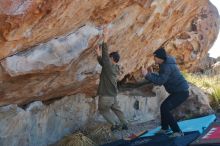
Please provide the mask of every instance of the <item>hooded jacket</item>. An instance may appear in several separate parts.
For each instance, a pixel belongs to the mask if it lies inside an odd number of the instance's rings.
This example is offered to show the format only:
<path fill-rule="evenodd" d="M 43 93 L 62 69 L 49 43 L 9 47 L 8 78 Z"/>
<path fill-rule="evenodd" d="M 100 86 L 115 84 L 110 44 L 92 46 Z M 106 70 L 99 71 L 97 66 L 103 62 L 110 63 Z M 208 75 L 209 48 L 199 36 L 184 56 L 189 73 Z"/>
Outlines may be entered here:
<path fill-rule="evenodd" d="M 181 73 L 176 63 L 176 61 L 173 57 L 169 56 L 167 56 L 167 58 L 164 63 L 160 64 L 159 67 L 159 74 L 154 73 L 150 73 L 145 76 L 146 79 L 157 85 L 163 85 L 168 93 L 174 93 L 184 91 L 188 91 L 189 86 L 187 82 Z"/>

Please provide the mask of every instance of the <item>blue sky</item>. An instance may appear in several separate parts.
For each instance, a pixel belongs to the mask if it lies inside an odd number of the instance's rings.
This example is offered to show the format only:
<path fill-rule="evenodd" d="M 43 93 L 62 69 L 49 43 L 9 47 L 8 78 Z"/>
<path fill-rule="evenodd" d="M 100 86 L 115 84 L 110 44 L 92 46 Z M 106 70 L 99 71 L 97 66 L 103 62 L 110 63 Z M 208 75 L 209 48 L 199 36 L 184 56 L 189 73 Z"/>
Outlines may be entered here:
<path fill-rule="evenodd" d="M 210 56 L 216 58 L 220 56 L 220 35 L 219 33 L 218 37 L 215 42 L 211 49 L 209 51 Z M 210 0 L 217 8 L 220 14 L 220 0 Z"/>

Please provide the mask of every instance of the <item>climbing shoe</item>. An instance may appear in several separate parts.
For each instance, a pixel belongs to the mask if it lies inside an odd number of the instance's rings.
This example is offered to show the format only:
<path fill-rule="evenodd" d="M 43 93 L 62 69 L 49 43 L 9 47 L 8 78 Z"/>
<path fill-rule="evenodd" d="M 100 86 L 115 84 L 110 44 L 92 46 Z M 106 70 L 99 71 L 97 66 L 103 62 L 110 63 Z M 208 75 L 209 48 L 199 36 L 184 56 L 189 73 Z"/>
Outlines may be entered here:
<path fill-rule="evenodd" d="M 168 137 L 172 138 L 184 136 L 184 133 L 182 132 L 175 132 L 173 133 Z"/>
<path fill-rule="evenodd" d="M 172 132 L 171 131 L 170 129 L 165 130 L 161 129 L 157 132 L 155 133 L 158 134 L 165 134 L 167 135 Z"/>
<path fill-rule="evenodd" d="M 112 125 L 111 130 L 112 131 L 120 130 L 120 126 L 118 125 Z"/>
<path fill-rule="evenodd" d="M 123 130 L 128 130 L 128 128 L 127 124 L 123 124 L 121 128 Z"/>

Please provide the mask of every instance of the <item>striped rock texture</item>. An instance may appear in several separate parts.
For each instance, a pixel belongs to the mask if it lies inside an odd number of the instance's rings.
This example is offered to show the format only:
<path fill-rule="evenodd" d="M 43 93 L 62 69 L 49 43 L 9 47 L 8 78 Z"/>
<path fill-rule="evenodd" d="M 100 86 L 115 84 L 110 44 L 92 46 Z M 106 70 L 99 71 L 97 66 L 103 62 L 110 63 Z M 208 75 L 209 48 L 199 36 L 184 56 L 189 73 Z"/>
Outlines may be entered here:
<path fill-rule="evenodd" d="M 217 9 L 207 0 L 111 0 L 34 0 L 0 0 L 0 102 L 0 106 L 11 104 L 23 105 L 36 100 L 46 100 L 82 93 L 88 96 L 95 96 L 97 87 L 100 70 L 100 66 L 98 66 L 94 52 L 94 48 L 99 42 L 98 37 L 102 32 L 103 26 L 108 26 L 110 30 L 110 38 L 108 41 L 110 51 L 118 50 L 121 55 L 121 59 L 120 63 L 122 72 L 119 78 L 121 80 L 128 74 L 138 77 L 140 69 L 143 65 L 149 66 L 153 64 L 152 52 L 162 46 L 172 55 L 176 57 L 177 61 L 181 68 L 189 71 L 193 69 L 197 64 L 207 53 L 213 44 L 218 34 L 219 26 L 219 15 Z"/>

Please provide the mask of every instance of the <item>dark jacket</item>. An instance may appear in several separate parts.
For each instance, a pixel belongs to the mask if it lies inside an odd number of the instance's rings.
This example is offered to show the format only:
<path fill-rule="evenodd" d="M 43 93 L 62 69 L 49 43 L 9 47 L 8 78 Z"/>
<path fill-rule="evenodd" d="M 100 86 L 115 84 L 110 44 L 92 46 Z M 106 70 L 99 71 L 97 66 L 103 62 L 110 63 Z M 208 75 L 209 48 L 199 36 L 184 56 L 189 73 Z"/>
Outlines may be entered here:
<path fill-rule="evenodd" d="M 157 85 L 164 85 L 165 88 L 168 93 L 172 93 L 184 91 L 187 91 L 189 87 L 187 82 L 181 73 L 176 63 L 176 61 L 173 57 L 169 56 L 167 56 L 167 58 L 165 62 L 159 65 L 159 74 L 153 73 L 151 73 L 147 74 L 145 78 L 153 83 Z"/>
<path fill-rule="evenodd" d="M 102 70 L 100 76 L 100 80 L 98 89 L 97 94 L 100 96 L 107 96 L 116 97 L 118 92 L 117 85 L 117 76 L 119 72 L 119 66 L 116 64 L 112 64 L 112 63 L 109 57 L 107 44 L 106 43 L 102 43 L 101 47 L 102 49 L 102 57 L 99 57 L 97 58 L 99 63 L 102 67 Z"/>

